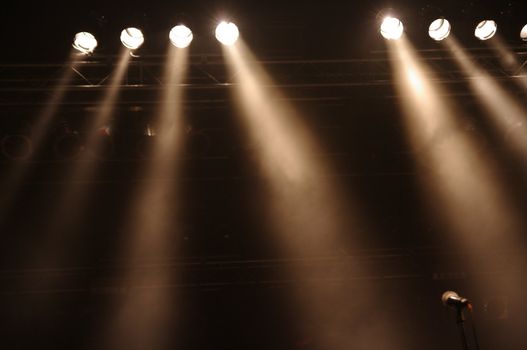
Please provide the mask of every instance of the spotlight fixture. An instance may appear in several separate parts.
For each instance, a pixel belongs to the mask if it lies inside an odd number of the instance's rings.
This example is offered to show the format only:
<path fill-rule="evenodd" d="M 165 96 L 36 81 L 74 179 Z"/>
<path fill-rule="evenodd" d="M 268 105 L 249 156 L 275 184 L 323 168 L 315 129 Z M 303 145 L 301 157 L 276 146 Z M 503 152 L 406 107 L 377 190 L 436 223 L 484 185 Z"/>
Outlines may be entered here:
<path fill-rule="evenodd" d="M 429 36 L 433 39 L 437 41 L 441 41 L 445 39 L 449 36 L 451 30 L 451 26 L 448 20 L 441 18 L 435 20 L 430 24 L 429 29 Z"/>
<path fill-rule="evenodd" d="M 185 48 L 189 46 L 193 39 L 193 33 L 189 28 L 184 25 L 177 25 L 171 29 L 169 34 L 169 38 L 172 44 L 178 48 Z"/>
<path fill-rule="evenodd" d="M 144 42 L 144 36 L 141 30 L 137 28 L 133 27 L 130 27 L 125 29 L 121 32 L 120 39 L 122 43 L 125 47 L 129 49 L 134 50 L 138 49 Z"/>
<path fill-rule="evenodd" d="M 104 125 L 98 128 L 96 136 L 97 138 L 95 142 L 91 145 L 87 146 L 87 150 L 100 159 L 110 159 L 113 155 L 115 151 L 115 146 L 113 136 L 113 131 L 111 125 Z"/>
<path fill-rule="evenodd" d="M 62 160 L 67 160 L 75 158 L 83 151 L 84 146 L 81 140 L 78 132 L 68 129 L 66 129 L 56 138 L 53 145 L 53 149 L 55 157 Z"/>
<path fill-rule="evenodd" d="M 475 30 L 475 35 L 478 39 L 483 40 L 487 40 L 493 37 L 497 31 L 497 25 L 495 21 L 493 20 L 482 20 L 477 26 Z"/>
<path fill-rule="evenodd" d="M 88 54 L 92 53 L 97 46 L 97 41 L 95 38 L 91 33 L 87 32 L 80 32 L 75 35 L 74 40 L 72 46 L 77 50 L 83 54 Z"/>
<path fill-rule="evenodd" d="M 218 41 L 224 45 L 229 46 L 233 45 L 237 40 L 239 36 L 239 31 L 236 25 L 232 22 L 228 22 L 222 21 L 224 22 L 219 23 L 215 31 L 215 36 Z"/>
<path fill-rule="evenodd" d="M 388 40 L 397 40 L 402 36 L 404 29 L 402 22 L 398 19 L 393 17 L 385 17 L 380 27 L 380 32 L 383 37 Z"/>
<path fill-rule="evenodd" d="M 527 25 L 525 25 L 522 29 L 520 33 L 520 37 L 522 41 L 527 41 Z"/>
<path fill-rule="evenodd" d="M 31 140 L 26 136 L 22 134 L 10 134 L 3 137 L 0 143 L 0 148 L 4 156 L 9 159 L 14 160 L 19 160 L 28 158 L 31 155 L 33 148 Z"/>

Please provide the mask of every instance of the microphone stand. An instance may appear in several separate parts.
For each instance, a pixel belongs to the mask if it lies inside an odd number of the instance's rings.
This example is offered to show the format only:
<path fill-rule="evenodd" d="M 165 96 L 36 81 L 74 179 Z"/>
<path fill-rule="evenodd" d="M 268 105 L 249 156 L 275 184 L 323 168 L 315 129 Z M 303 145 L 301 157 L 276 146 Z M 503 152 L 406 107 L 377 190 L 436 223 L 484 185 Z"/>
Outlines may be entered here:
<path fill-rule="evenodd" d="M 469 350 L 466 333 L 465 331 L 464 322 L 465 320 L 463 312 L 463 307 L 461 306 L 456 306 L 456 323 L 457 323 L 460 334 L 462 345 L 463 350 Z"/>

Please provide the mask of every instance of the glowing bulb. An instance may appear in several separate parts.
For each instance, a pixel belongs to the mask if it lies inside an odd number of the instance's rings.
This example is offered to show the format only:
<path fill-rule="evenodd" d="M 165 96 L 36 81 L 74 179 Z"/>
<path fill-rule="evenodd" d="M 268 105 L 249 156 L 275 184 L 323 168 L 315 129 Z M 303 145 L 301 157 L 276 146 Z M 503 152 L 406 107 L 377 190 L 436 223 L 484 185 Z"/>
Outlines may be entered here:
<path fill-rule="evenodd" d="M 189 46 L 193 39 L 193 33 L 189 28 L 184 25 L 178 25 L 173 27 L 169 34 L 169 39 L 173 45 L 179 48 L 184 48 Z"/>
<path fill-rule="evenodd" d="M 131 27 L 124 29 L 121 33 L 120 39 L 123 45 L 128 48 L 132 50 L 138 49 L 144 42 L 144 36 L 141 30 L 137 28 Z"/>
<path fill-rule="evenodd" d="M 435 20 L 430 24 L 429 29 L 429 36 L 433 39 L 437 41 L 440 41 L 446 39 L 450 33 L 451 27 L 451 26 L 448 20 L 441 18 Z"/>
<path fill-rule="evenodd" d="M 522 29 L 520 35 L 520 36 L 523 41 L 527 41 L 527 25 L 525 25 Z"/>
<path fill-rule="evenodd" d="M 91 33 L 87 32 L 80 32 L 76 34 L 74 38 L 73 47 L 80 52 L 84 54 L 88 54 L 92 53 L 97 46 L 97 41 L 93 35 Z"/>
<path fill-rule="evenodd" d="M 219 42 L 225 45 L 229 46 L 234 44 L 237 40 L 239 36 L 239 31 L 237 27 L 234 23 L 230 22 L 221 22 L 216 28 L 215 32 L 215 36 Z"/>
<path fill-rule="evenodd" d="M 402 22 L 398 19 L 393 17 L 386 17 L 383 21 L 380 28 L 380 32 L 382 36 L 386 39 L 391 40 L 397 40 L 402 36 L 404 29 Z"/>
<path fill-rule="evenodd" d="M 487 40 L 493 37 L 497 31 L 497 25 L 495 21 L 491 20 L 485 20 L 480 22 L 477 26 L 475 30 L 475 35 L 478 39 L 483 40 Z"/>

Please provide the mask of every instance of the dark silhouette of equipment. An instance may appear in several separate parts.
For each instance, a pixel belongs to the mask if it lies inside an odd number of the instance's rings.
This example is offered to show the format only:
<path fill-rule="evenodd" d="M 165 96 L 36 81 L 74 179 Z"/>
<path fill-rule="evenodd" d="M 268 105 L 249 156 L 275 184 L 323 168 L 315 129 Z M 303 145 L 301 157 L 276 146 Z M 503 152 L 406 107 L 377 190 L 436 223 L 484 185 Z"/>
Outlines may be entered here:
<path fill-rule="evenodd" d="M 443 293 L 441 300 L 443 304 L 448 307 L 456 309 L 456 321 L 460 334 L 463 350 L 470 350 L 468 343 L 464 324 L 465 318 L 463 311 L 466 307 L 472 313 L 472 305 L 470 301 L 466 298 L 462 297 L 453 291 L 447 291 Z M 472 329 L 474 338 L 474 342 L 476 350 L 479 350 L 479 345 L 477 339 L 476 333 L 473 320 L 472 321 Z"/>

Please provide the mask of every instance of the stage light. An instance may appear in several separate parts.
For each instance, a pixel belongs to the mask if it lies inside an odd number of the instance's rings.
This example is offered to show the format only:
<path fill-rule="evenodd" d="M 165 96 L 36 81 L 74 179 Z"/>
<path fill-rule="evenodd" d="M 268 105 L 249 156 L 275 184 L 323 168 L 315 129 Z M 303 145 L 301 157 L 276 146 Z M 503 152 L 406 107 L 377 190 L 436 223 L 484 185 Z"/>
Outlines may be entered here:
<path fill-rule="evenodd" d="M 215 32 L 215 36 L 219 42 L 225 45 L 229 46 L 234 44 L 237 40 L 239 36 L 239 31 L 237 27 L 234 23 L 230 22 L 221 22 L 216 28 Z"/>
<path fill-rule="evenodd" d="M 97 129 L 97 134 L 94 136 L 98 138 L 93 145 L 87 145 L 87 150 L 88 150 L 99 159 L 108 159 L 112 157 L 115 151 L 115 146 L 113 136 L 113 131 L 111 125 L 104 125 Z"/>
<path fill-rule="evenodd" d="M 483 40 L 487 40 L 493 37 L 497 31 L 497 25 L 495 21 L 491 20 L 485 20 L 480 22 L 477 26 L 475 30 L 475 35 L 478 39 Z"/>
<path fill-rule="evenodd" d="M 402 22 L 398 19 L 393 17 L 386 17 L 383 21 L 380 28 L 380 32 L 383 37 L 388 40 L 397 40 L 402 36 L 404 29 Z"/>
<path fill-rule="evenodd" d="M 87 32 L 80 32 L 76 34 L 74 38 L 73 47 L 80 52 L 84 54 L 88 54 L 92 53 L 97 46 L 97 41 L 93 35 L 91 33 Z"/>
<path fill-rule="evenodd" d="M 136 152 L 138 157 L 144 159 L 152 155 L 152 150 L 155 143 L 156 132 L 154 128 L 148 123 L 139 137 L 136 146 Z"/>
<path fill-rule="evenodd" d="M 451 26 L 448 20 L 441 18 L 435 20 L 430 24 L 429 29 L 429 36 L 433 39 L 437 41 L 440 41 L 446 39 L 450 33 L 451 27 Z"/>
<path fill-rule="evenodd" d="M 63 160 L 67 160 L 75 158 L 82 152 L 84 147 L 78 132 L 70 130 L 66 130 L 57 137 L 54 143 L 53 148 L 54 153 L 55 157 Z"/>
<path fill-rule="evenodd" d="M 189 28 L 184 25 L 178 25 L 173 27 L 169 34 L 169 38 L 172 44 L 178 48 L 185 48 L 189 46 L 193 39 L 193 33 Z"/>
<path fill-rule="evenodd" d="M 141 30 L 137 28 L 131 27 L 124 29 L 121 33 L 120 39 L 123 45 L 129 49 L 134 50 L 138 49 L 144 42 L 144 36 Z"/>
<path fill-rule="evenodd" d="M 527 25 L 525 25 L 522 29 L 520 33 L 521 40 L 526 41 L 527 41 Z"/>
<path fill-rule="evenodd" d="M 157 135 L 156 134 L 155 129 L 150 125 L 148 123 L 144 130 L 144 135 L 148 137 L 152 137 Z"/>
<path fill-rule="evenodd" d="M 3 155 L 7 158 L 14 160 L 26 159 L 31 155 L 33 148 L 31 140 L 26 136 L 22 134 L 11 134 L 3 137 L 1 141 L 1 150 Z"/>

